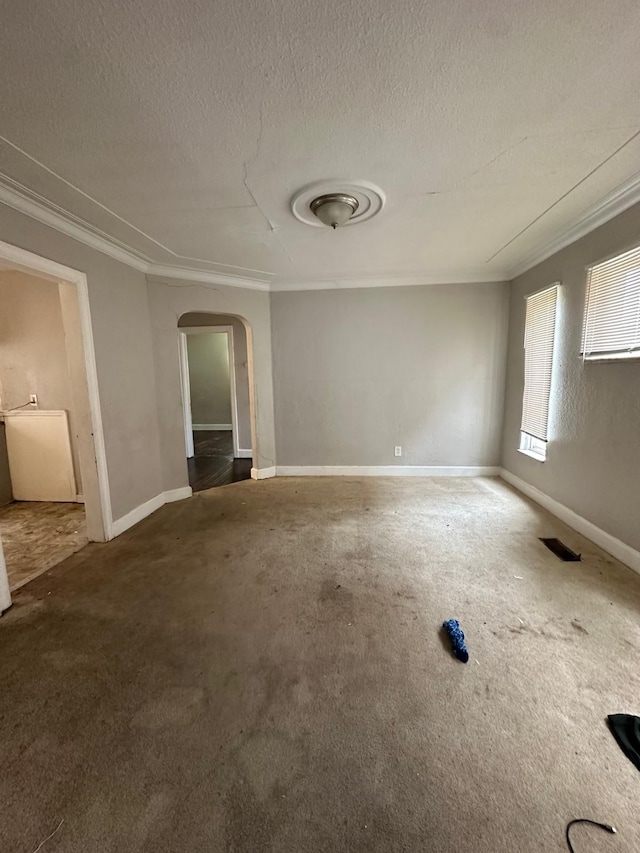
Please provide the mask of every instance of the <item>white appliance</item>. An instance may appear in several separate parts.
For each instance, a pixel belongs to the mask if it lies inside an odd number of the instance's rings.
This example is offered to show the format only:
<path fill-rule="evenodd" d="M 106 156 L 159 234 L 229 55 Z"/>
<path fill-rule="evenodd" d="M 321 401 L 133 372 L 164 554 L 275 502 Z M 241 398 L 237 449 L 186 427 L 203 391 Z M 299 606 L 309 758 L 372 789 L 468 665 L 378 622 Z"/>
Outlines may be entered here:
<path fill-rule="evenodd" d="M 2 413 L 5 423 L 7 452 L 14 501 L 30 501 L 76 502 L 76 489 L 67 411 L 28 410 Z"/>

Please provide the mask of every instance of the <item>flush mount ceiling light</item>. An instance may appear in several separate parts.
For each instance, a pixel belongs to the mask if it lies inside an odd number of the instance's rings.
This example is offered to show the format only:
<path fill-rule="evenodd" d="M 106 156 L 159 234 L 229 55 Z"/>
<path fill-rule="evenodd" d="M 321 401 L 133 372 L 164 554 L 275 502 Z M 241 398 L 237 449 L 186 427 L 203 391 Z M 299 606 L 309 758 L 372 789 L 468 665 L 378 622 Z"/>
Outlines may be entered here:
<path fill-rule="evenodd" d="M 309 185 L 301 189 L 291 200 L 291 209 L 295 217 L 303 223 L 317 227 L 330 227 L 334 228 L 350 226 L 370 219 L 382 210 L 385 202 L 384 192 L 369 182 L 357 182 L 338 180 L 328 180 Z"/>
<path fill-rule="evenodd" d="M 321 195 L 312 200 L 309 206 L 311 211 L 326 225 L 331 227 L 335 230 L 339 226 L 345 225 L 358 209 L 359 203 L 357 199 L 351 195 L 339 193 L 331 193 Z"/>

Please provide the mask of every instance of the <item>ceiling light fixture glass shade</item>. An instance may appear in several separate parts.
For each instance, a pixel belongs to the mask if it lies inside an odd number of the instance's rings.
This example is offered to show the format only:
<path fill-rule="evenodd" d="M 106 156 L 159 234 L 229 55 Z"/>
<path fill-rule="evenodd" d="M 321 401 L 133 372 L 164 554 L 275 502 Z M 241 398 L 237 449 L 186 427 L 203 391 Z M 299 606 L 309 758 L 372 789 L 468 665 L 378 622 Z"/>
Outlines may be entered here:
<path fill-rule="evenodd" d="M 359 205 L 358 200 L 352 196 L 345 194 L 335 193 L 318 196 L 310 202 L 310 209 L 321 222 L 335 230 L 337 227 L 345 225 L 357 210 Z"/>

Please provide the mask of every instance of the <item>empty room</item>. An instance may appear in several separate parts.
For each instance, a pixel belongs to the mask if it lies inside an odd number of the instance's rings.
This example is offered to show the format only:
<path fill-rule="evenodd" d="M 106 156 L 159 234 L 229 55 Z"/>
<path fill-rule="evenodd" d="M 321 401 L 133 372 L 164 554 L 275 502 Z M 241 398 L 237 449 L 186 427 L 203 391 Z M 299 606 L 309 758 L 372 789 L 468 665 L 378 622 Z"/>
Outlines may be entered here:
<path fill-rule="evenodd" d="M 145 0 L 6 0 L 0 14 L 0 827 L 0 849 L 9 853 L 535 853 L 639 853 L 640 834 L 640 5 L 624 0 L 514 4 L 341 2 Z"/>

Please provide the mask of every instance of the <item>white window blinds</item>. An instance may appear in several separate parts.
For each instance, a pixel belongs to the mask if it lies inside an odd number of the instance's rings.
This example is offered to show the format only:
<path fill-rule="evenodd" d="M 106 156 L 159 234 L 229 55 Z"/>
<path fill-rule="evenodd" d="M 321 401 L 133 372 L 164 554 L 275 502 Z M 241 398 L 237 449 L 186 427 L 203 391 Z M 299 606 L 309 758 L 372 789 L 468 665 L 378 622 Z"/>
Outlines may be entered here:
<path fill-rule="evenodd" d="M 523 404 L 521 430 L 527 434 L 543 441 L 547 441 L 547 430 L 555 331 L 558 285 L 553 286 L 526 298 L 525 341 L 525 371 Z"/>
<path fill-rule="evenodd" d="M 607 261 L 589 268 L 583 330 L 582 352 L 585 359 L 599 359 L 629 357 L 640 358 L 640 247 Z"/>

